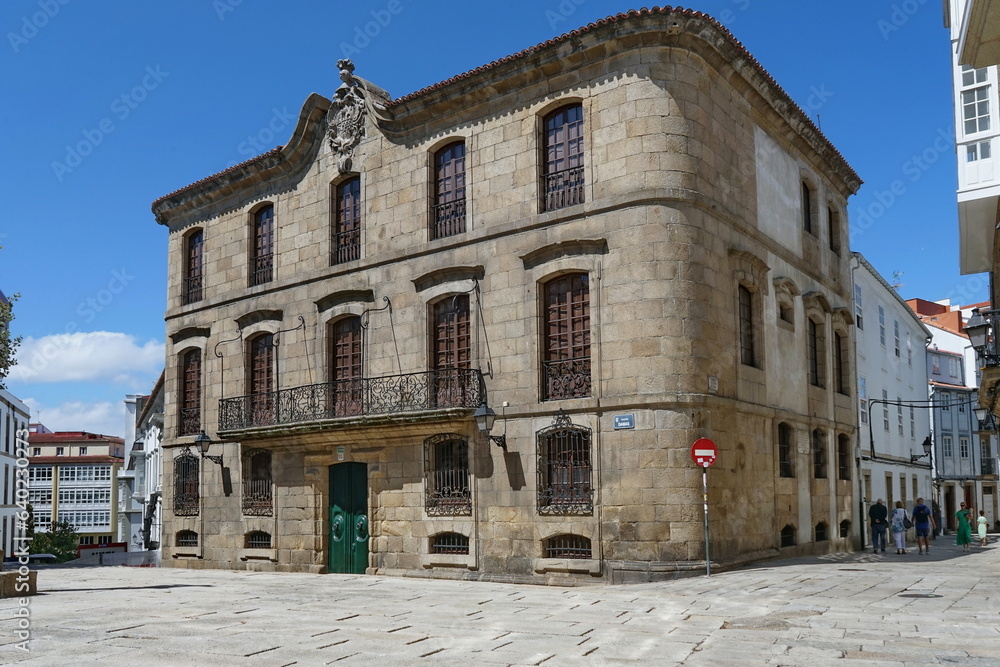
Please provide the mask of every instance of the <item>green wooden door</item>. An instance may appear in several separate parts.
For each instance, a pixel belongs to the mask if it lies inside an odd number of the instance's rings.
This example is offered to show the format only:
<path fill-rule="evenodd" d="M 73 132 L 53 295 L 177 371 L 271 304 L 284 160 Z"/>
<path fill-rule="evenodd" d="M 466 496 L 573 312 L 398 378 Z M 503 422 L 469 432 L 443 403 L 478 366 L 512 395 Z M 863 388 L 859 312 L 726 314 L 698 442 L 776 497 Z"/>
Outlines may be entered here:
<path fill-rule="evenodd" d="M 369 527 L 367 509 L 367 464 L 351 462 L 330 466 L 330 553 L 329 572 L 364 574 L 368 564 Z"/>

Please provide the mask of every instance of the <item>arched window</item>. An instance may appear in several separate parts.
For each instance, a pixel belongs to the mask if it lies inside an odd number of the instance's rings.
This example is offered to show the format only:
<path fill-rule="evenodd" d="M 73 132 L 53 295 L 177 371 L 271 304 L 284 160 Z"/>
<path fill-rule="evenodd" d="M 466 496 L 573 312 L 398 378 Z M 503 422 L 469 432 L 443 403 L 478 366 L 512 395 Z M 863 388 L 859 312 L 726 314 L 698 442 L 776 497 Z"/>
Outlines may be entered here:
<path fill-rule="evenodd" d="M 272 456 L 270 451 L 259 449 L 244 451 L 242 463 L 242 506 L 243 514 L 254 516 L 273 516 L 272 486 Z"/>
<path fill-rule="evenodd" d="M 435 155 L 435 196 L 433 208 L 433 222 L 431 232 L 431 239 L 442 238 L 466 232 L 466 197 L 465 160 L 466 150 L 464 141 L 458 141 L 441 148 Z"/>
<path fill-rule="evenodd" d="M 561 410 L 553 425 L 537 433 L 537 493 L 538 511 L 542 514 L 567 513 L 589 514 L 593 512 L 591 429 L 572 424 L 568 416 Z"/>
<path fill-rule="evenodd" d="M 328 328 L 329 358 L 332 416 L 356 415 L 361 414 L 363 409 L 362 348 L 362 334 L 361 317 L 351 316 L 342 318 L 331 323 Z"/>
<path fill-rule="evenodd" d="M 839 523 L 839 537 L 844 538 L 849 537 L 851 528 L 851 522 L 845 519 Z"/>
<path fill-rule="evenodd" d="M 790 524 L 781 529 L 780 536 L 780 547 L 787 547 L 794 546 L 797 544 L 796 537 L 796 528 Z"/>
<path fill-rule="evenodd" d="M 175 545 L 178 547 L 198 547 L 198 535 L 196 532 L 189 530 L 181 530 L 176 533 L 175 540 Z"/>
<path fill-rule="evenodd" d="M 457 435 L 443 434 L 425 440 L 425 509 L 429 515 L 468 515 L 472 512 L 469 454 L 468 444 L 465 438 Z"/>
<path fill-rule="evenodd" d="M 783 422 L 778 424 L 778 445 L 779 477 L 795 478 L 794 441 L 794 430 L 786 423 Z"/>
<path fill-rule="evenodd" d="M 200 301 L 203 297 L 203 257 L 204 235 L 202 230 L 197 230 L 187 235 L 185 239 L 184 279 L 182 289 L 182 301 L 185 305 Z"/>
<path fill-rule="evenodd" d="M 273 205 L 267 205 L 257 211 L 253 215 L 249 281 L 250 287 L 270 282 L 273 278 L 274 236 L 274 209 Z"/>
<path fill-rule="evenodd" d="M 552 400 L 591 396 L 590 302 L 589 293 L 589 277 L 587 273 L 572 273 L 555 278 L 544 285 L 543 362 L 543 400 Z"/>
<path fill-rule="evenodd" d="M 442 554 L 465 555 L 469 554 L 469 537 L 461 534 L 451 532 L 435 534 L 430 539 L 429 551 L 433 554 Z"/>
<path fill-rule="evenodd" d="M 249 424 L 255 426 L 268 425 L 273 423 L 275 417 L 273 388 L 274 384 L 274 347 L 272 334 L 262 334 L 248 340 L 247 357 L 247 385 L 250 403 L 250 417 Z"/>
<path fill-rule="evenodd" d="M 201 350 L 195 348 L 186 351 L 181 355 L 180 382 L 180 395 L 179 434 L 184 435 L 197 434 L 201 429 L 200 411 L 201 391 Z"/>
<path fill-rule="evenodd" d="M 552 211 L 584 202 L 584 164 L 583 119 L 582 104 L 573 104 L 561 108 L 546 116 L 544 120 L 543 177 L 542 189 L 544 198 L 543 210 Z"/>
<path fill-rule="evenodd" d="M 816 525 L 815 530 L 815 542 L 821 542 L 829 540 L 828 527 L 827 522 L 821 522 Z"/>
<path fill-rule="evenodd" d="M 468 371 L 471 367 L 471 335 L 470 302 L 468 294 L 463 294 L 441 300 L 432 305 L 433 338 L 432 342 L 432 358 L 434 381 L 434 406 L 439 407 L 467 406 L 472 379 Z"/>
<path fill-rule="evenodd" d="M 360 177 L 352 177 L 335 187 L 335 215 L 334 228 L 332 234 L 332 264 L 338 264 L 360 259 L 361 219 Z"/>
<path fill-rule="evenodd" d="M 197 516 L 200 510 L 199 469 L 200 462 L 198 458 L 189 452 L 185 452 L 174 459 L 174 516 Z"/>
<path fill-rule="evenodd" d="M 580 559 L 588 559 L 592 558 L 591 540 L 584 536 L 569 534 L 563 534 L 548 538 L 544 543 L 545 558 Z"/>
<path fill-rule="evenodd" d="M 812 431 L 812 451 L 814 479 L 827 479 L 827 464 L 826 437 L 824 432 L 818 428 Z"/>
<path fill-rule="evenodd" d="M 258 530 L 245 533 L 245 548 L 250 549 L 271 549 L 272 539 L 270 534 L 266 532 Z"/>

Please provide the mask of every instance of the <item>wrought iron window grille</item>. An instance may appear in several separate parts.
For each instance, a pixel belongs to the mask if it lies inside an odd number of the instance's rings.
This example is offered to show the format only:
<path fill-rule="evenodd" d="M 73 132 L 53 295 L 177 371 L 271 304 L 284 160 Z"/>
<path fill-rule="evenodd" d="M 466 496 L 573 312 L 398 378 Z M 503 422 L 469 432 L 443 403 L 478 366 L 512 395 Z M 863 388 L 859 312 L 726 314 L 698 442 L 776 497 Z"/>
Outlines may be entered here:
<path fill-rule="evenodd" d="M 469 537 L 458 533 L 440 533 L 430 538 L 430 553 L 437 554 L 465 555 L 469 554 Z"/>
<path fill-rule="evenodd" d="M 554 536 L 545 541 L 545 558 L 576 559 L 592 559 L 592 548 L 590 539 L 579 535 L 566 534 Z"/>
<path fill-rule="evenodd" d="M 464 437 L 453 434 L 442 434 L 426 439 L 424 448 L 425 462 L 425 510 L 429 516 L 472 515 L 472 506 L 468 444 Z"/>
<path fill-rule="evenodd" d="M 200 511 L 200 497 L 199 484 L 200 460 L 186 448 L 183 452 L 174 459 L 174 478 L 175 482 L 174 507 L 174 516 L 197 516 Z"/>
<path fill-rule="evenodd" d="M 593 514 L 593 504 L 591 435 L 593 429 L 572 424 L 568 414 L 561 410 L 554 416 L 553 425 L 536 433 L 537 451 L 537 506 L 539 514 Z"/>

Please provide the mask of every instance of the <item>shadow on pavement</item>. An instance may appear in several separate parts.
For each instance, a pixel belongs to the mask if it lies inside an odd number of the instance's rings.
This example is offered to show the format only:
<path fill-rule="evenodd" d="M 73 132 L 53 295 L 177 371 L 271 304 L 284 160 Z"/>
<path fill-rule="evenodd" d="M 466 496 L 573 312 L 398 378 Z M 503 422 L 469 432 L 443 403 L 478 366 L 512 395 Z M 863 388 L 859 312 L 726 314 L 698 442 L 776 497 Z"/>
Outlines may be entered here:
<path fill-rule="evenodd" d="M 112 587 L 88 588 L 50 589 L 39 590 L 37 595 L 42 595 L 50 593 L 71 592 L 98 591 L 125 590 L 160 589 L 187 588 L 212 588 L 215 586 L 208 584 L 160 584 L 162 585 L 140 586 Z"/>

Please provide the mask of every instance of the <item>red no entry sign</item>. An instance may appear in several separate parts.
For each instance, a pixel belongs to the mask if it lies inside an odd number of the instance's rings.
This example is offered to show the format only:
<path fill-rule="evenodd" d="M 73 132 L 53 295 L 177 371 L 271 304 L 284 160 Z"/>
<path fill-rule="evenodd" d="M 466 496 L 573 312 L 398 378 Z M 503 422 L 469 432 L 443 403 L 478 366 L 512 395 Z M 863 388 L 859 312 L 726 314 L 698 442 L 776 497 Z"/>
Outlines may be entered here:
<path fill-rule="evenodd" d="M 712 440 L 705 438 L 700 438 L 694 442 L 691 448 L 691 458 L 698 466 L 706 468 L 710 466 L 716 461 L 717 455 L 717 449 L 716 445 Z"/>

